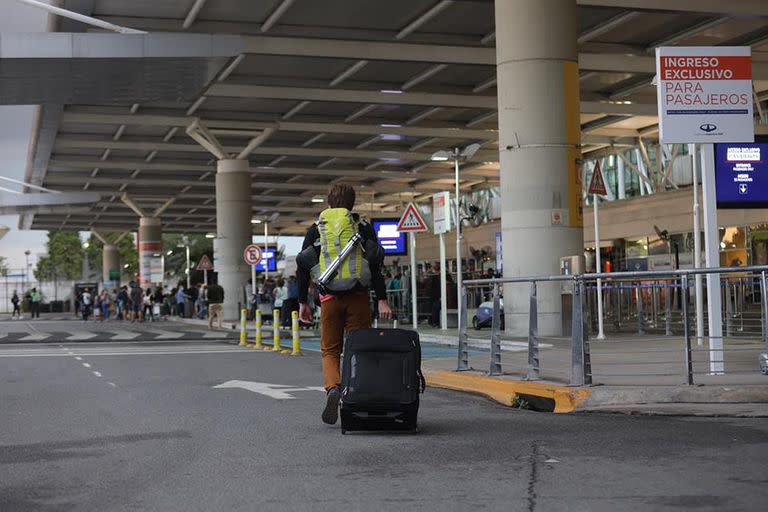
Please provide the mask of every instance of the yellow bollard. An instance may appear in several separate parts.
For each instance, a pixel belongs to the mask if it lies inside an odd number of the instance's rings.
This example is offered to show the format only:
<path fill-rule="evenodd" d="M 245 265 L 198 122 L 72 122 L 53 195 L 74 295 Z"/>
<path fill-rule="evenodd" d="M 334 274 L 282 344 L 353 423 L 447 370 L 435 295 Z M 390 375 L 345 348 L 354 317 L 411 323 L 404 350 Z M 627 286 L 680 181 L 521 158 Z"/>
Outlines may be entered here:
<path fill-rule="evenodd" d="M 246 321 L 247 309 L 241 309 L 240 328 L 240 339 L 239 346 L 247 346 L 246 337 Z"/>
<path fill-rule="evenodd" d="M 261 311 L 257 308 L 255 312 L 255 342 L 252 348 L 259 349 L 264 349 L 262 337 L 262 320 Z"/>
<path fill-rule="evenodd" d="M 300 346 L 299 323 L 299 315 L 298 311 L 292 311 L 292 349 L 291 356 L 297 356 L 302 355 Z"/>
<path fill-rule="evenodd" d="M 273 344 L 272 351 L 281 352 L 280 325 L 280 310 L 274 308 L 273 313 Z"/>

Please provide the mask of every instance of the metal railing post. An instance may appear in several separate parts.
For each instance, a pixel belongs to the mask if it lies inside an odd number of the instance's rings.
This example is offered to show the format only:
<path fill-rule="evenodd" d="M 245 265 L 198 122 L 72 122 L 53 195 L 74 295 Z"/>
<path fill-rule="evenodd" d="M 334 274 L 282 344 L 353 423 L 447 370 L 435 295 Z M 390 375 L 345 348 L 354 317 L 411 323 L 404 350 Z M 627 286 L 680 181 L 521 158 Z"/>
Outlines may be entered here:
<path fill-rule="evenodd" d="M 681 275 L 681 285 L 683 289 L 682 314 L 683 312 L 684 348 L 684 357 L 686 380 L 687 385 L 693 385 L 693 364 L 692 360 L 691 347 L 689 313 L 689 298 L 688 275 Z"/>
<path fill-rule="evenodd" d="M 623 292 L 620 282 L 616 282 L 615 286 L 616 296 L 617 296 L 616 301 L 615 324 L 615 328 L 618 332 L 621 328 L 622 302 L 622 298 Z"/>
<path fill-rule="evenodd" d="M 573 280 L 572 331 L 572 356 L 570 385 L 575 386 L 581 386 L 592 383 L 591 367 L 591 363 L 589 355 L 587 331 L 583 312 L 584 306 L 584 284 L 582 280 Z"/>
<path fill-rule="evenodd" d="M 671 313 L 671 294 L 670 285 L 665 286 L 665 293 L 664 297 L 665 305 L 665 328 L 666 336 L 672 336 Z"/>
<path fill-rule="evenodd" d="M 458 356 L 457 371 L 465 371 L 470 370 L 468 350 L 467 319 L 468 315 L 467 308 L 467 286 L 463 285 L 461 290 L 461 294 L 459 306 L 460 306 L 458 317 L 458 329 L 459 333 L 458 346 Z"/>
<path fill-rule="evenodd" d="M 726 336 L 733 336 L 733 324 L 732 320 L 733 316 L 733 308 L 731 288 L 730 283 L 728 279 L 724 279 L 725 308 L 726 324 Z"/>
<path fill-rule="evenodd" d="M 540 362 L 539 355 L 537 305 L 537 283 L 533 281 L 530 288 L 529 319 L 528 346 L 528 365 L 527 369 L 526 380 L 538 380 L 540 377 Z"/>
<path fill-rule="evenodd" d="M 502 371 L 501 356 L 500 325 L 500 296 L 499 285 L 495 283 L 493 290 L 493 310 L 492 325 L 491 348 L 491 354 L 489 376 L 501 375 Z"/>
<path fill-rule="evenodd" d="M 762 336 L 763 340 L 768 348 L 768 333 L 766 332 L 768 327 L 768 300 L 766 297 L 766 293 L 768 293 L 768 282 L 766 279 L 766 271 L 761 271 L 761 308 L 763 313 L 764 323 L 762 331 Z"/>
<path fill-rule="evenodd" d="M 640 282 L 639 281 L 636 289 L 637 305 L 637 312 L 638 334 L 645 334 L 644 327 L 644 313 L 643 296 Z"/>

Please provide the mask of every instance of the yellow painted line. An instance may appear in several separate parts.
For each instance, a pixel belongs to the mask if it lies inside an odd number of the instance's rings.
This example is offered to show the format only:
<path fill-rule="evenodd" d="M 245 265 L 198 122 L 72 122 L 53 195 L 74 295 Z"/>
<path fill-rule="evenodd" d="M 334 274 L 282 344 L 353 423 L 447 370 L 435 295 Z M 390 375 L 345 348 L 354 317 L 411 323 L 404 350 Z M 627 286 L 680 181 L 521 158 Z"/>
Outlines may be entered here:
<path fill-rule="evenodd" d="M 540 382 L 530 382 L 496 378 L 464 372 L 456 372 L 444 370 L 425 370 L 424 374 L 428 385 L 432 387 L 448 389 L 484 395 L 504 405 L 512 406 L 517 395 L 531 395 L 554 400 L 555 404 L 554 413 L 567 413 L 572 412 L 591 395 L 591 390 L 583 388 L 575 388 Z"/>

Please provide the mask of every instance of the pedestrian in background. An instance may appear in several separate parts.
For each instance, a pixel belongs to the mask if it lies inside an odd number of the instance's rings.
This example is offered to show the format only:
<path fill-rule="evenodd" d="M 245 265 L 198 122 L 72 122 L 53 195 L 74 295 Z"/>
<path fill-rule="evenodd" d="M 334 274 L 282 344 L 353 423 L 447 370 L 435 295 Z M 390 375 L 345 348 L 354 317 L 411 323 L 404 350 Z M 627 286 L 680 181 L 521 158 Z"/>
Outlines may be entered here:
<path fill-rule="evenodd" d="M 11 300 L 13 307 L 11 318 L 12 320 L 16 315 L 20 319 L 22 319 L 21 312 L 19 304 L 20 300 L 16 290 L 14 290 Z"/>
<path fill-rule="evenodd" d="M 181 318 L 185 318 L 185 308 L 186 296 L 185 291 L 183 285 L 180 284 L 176 293 L 177 314 Z"/>
<path fill-rule="evenodd" d="M 274 308 L 280 311 L 280 316 L 279 320 L 283 329 L 290 323 L 286 321 L 286 311 L 283 306 L 285 301 L 287 298 L 287 288 L 283 279 L 284 278 L 278 278 L 275 288 L 273 292 L 274 296 Z M 279 319 L 275 319 L 276 322 Z"/>
<path fill-rule="evenodd" d="M 143 294 L 142 290 L 139 286 L 134 280 L 129 283 L 130 287 L 130 293 L 131 311 L 132 315 L 131 322 L 141 322 L 142 320 L 141 314 L 143 305 Z"/>
<path fill-rule="evenodd" d="M 222 305 L 224 301 L 224 289 L 217 283 L 209 285 L 207 294 L 209 303 L 209 309 L 208 324 L 209 330 L 213 328 L 214 317 L 218 319 L 218 328 L 222 329 Z"/>
<path fill-rule="evenodd" d="M 84 322 L 87 322 L 91 312 L 92 300 L 92 295 L 87 287 L 83 292 L 80 299 L 81 305 L 82 317 Z"/>
<path fill-rule="evenodd" d="M 38 291 L 36 287 L 33 287 L 30 294 L 30 309 L 32 318 L 39 318 L 40 314 L 40 305 L 42 298 L 40 291 Z"/>

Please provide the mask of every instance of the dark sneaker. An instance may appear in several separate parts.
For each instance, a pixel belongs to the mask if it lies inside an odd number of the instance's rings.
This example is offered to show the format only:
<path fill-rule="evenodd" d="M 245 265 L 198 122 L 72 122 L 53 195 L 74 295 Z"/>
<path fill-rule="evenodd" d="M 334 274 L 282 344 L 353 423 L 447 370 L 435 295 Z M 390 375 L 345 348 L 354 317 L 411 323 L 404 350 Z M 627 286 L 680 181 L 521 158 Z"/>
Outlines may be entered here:
<path fill-rule="evenodd" d="M 337 386 L 328 390 L 326 405 L 321 417 L 323 422 L 327 424 L 332 425 L 336 423 L 338 419 L 338 408 L 341 395 L 340 390 Z"/>

